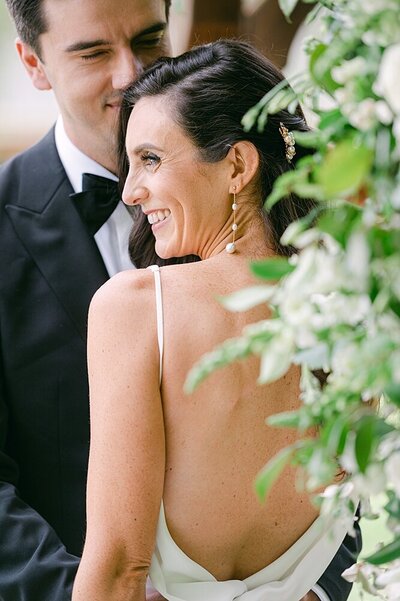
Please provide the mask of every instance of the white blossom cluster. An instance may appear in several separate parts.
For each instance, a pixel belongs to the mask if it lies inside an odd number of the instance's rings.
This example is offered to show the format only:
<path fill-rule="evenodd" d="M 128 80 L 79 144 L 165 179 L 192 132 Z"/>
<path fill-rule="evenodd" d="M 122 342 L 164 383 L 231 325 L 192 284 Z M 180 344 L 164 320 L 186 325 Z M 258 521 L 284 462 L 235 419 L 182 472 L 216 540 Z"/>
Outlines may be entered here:
<path fill-rule="evenodd" d="M 266 383 L 283 376 L 293 363 L 301 366 L 301 407 L 294 415 L 281 414 L 270 418 L 270 423 L 298 428 L 300 435 L 312 428 L 321 431 L 316 440 L 306 440 L 291 455 L 306 474 L 306 486 L 312 491 L 333 481 L 321 496 L 321 515 L 335 515 L 352 533 L 355 508 L 360 499 L 362 516 L 374 517 L 369 501 L 371 495 L 380 495 L 389 501 L 378 510 L 386 519 L 393 541 L 346 571 L 345 578 L 360 583 L 367 592 L 387 601 L 400 600 L 400 174 L 400 0 L 324 0 L 325 14 L 322 38 L 306 42 L 310 59 L 309 72 L 299 75 L 296 92 L 282 84 L 268 94 L 244 116 L 242 123 L 246 130 L 264 124 L 269 115 L 285 108 L 294 112 L 298 101 L 309 100 L 319 120 L 319 130 L 295 136 L 296 142 L 315 150 L 278 179 L 266 204 L 267 209 L 288 195 L 314 199 L 324 205 L 312 224 L 307 219 L 290 224 L 281 241 L 298 249 L 289 260 L 267 260 L 255 272 L 268 282 L 239 292 L 222 301 L 229 310 L 242 311 L 266 302 L 271 310 L 271 318 L 247 328 L 240 339 L 228 341 L 205 358 L 192 376 L 192 386 L 220 365 L 255 354 L 261 356 L 259 383 Z M 279 0 L 281 7 L 290 13 L 297 1 Z M 329 103 L 321 103 L 321 97 L 329 98 Z"/>

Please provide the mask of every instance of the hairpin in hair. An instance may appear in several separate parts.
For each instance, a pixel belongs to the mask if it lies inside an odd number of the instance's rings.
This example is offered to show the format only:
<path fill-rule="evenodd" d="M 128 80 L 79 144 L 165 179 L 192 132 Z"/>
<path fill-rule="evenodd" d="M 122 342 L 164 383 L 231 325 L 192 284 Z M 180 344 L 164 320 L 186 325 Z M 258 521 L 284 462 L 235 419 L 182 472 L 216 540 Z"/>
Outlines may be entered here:
<path fill-rule="evenodd" d="M 295 141 L 293 133 L 286 128 L 284 124 L 281 121 L 280 124 L 279 131 L 285 143 L 286 155 L 286 159 L 290 164 L 296 153 L 295 146 Z"/>

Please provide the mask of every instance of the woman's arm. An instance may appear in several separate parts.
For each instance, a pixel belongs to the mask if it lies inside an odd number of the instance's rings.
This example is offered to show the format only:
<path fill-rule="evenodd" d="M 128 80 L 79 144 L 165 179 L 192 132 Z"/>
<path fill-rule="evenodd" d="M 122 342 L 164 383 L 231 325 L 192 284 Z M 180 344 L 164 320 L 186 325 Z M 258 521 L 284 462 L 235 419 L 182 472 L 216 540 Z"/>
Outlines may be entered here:
<path fill-rule="evenodd" d="M 118 275 L 100 289 L 93 299 L 89 313 L 88 354 L 91 418 L 91 434 L 87 494 L 87 535 L 82 559 L 73 590 L 72 601 L 145 601 L 145 583 L 153 552 L 164 478 L 165 450 L 163 414 L 159 388 L 159 358 L 156 333 L 156 313 L 152 272 L 138 272 Z"/>

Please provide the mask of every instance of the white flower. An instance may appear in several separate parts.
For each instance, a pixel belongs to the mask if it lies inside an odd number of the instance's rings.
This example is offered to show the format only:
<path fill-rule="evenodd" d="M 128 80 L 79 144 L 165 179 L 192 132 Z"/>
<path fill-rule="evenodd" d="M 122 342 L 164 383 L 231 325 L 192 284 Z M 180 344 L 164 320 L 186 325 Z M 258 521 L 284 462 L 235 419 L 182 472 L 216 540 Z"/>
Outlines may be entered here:
<path fill-rule="evenodd" d="M 393 114 L 387 103 L 383 100 L 380 100 L 375 103 L 376 116 L 381 123 L 385 125 L 389 125 L 393 120 Z"/>
<path fill-rule="evenodd" d="M 358 464 L 356 459 L 355 450 L 355 432 L 350 432 L 347 438 L 344 450 L 340 458 L 340 463 L 344 470 L 351 474 L 354 474 L 358 472 Z"/>
<path fill-rule="evenodd" d="M 320 397 L 321 391 L 321 385 L 318 379 L 315 377 L 307 366 L 303 365 L 302 367 L 301 380 L 301 392 L 300 396 L 302 400 L 305 404 L 311 405 L 318 401 Z"/>
<path fill-rule="evenodd" d="M 399 185 L 392 191 L 391 201 L 393 208 L 399 210 L 400 208 L 400 185 Z"/>
<path fill-rule="evenodd" d="M 377 595 L 377 589 L 372 585 L 371 579 L 379 572 L 379 568 L 363 562 L 359 562 L 358 564 L 355 564 L 346 570 L 342 573 L 342 577 L 346 580 L 353 583 L 356 582 L 360 583 L 363 589 L 367 592 L 373 595 Z"/>
<path fill-rule="evenodd" d="M 397 583 L 398 586 L 400 586 L 400 566 L 399 562 L 394 562 L 393 568 L 385 570 L 385 571 L 377 576 L 376 581 L 376 587 L 381 588 L 386 587 L 388 584 Z"/>
<path fill-rule="evenodd" d="M 400 146 L 400 117 L 397 117 L 394 121 L 392 130 L 398 146 Z"/>
<path fill-rule="evenodd" d="M 363 0 L 362 5 L 362 10 L 367 14 L 372 15 L 377 13 L 387 8 L 388 4 L 387 0 Z"/>
<path fill-rule="evenodd" d="M 400 43 L 392 45 L 385 49 L 382 58 L 377 79 L 374 86 L 374 90 L 386 100 L 388 104 L 396 115 L 400 115 L 400 79 L 399 75 L 400 71 Z"/>
<path fill-rule="evenodd" d="M 380 464 L 371 464 L 366 469 L 365 474 L 356 474 L 352 480 L 357 491 L 360 497 L 367 497 L 377 495 L 383 492 L 386 486 L 386 480 L 385 475 Z"/>
<path fill-rule="evenodd" d="M 290 366 L 291 362 L 291 357 L 294 350 L 294 340 L 291 330 L 285 326 L 281 326 L 267 346 L 266 350 L 262 353 L 258 383 L 263 384 L 273 381 L 284 375 Z"/>
<path fill-rule="evenodd" d="M 332 71 L 332 76 L 335 81 L 340 84 L 344 84 L 351 80 L 355 77 L 364 75 L 366 71 L 367 64 L 364 58 L 358 56 L 350 60 L 345 61 L 340 65 L 333 68 Z"/>
<path fill-rule="evenodd" d="M 387 460 L 385 464 L 385 470 L 388 481 L 391 483 L 398 497 L 400 498 L 400 452 L 396 452 L 391 455 Z"/>
<path fill-rule="evenodd" d="M 302 249 L 308 246 L 320 238 L 320 232 L 313 228 L 304 230 L 304 225 L 300 224 L 302 223 L 298 221 L 291 224 L 284 233 L 281 239 L 282 244 L 287 245 L 294 244 L 298 249 Z"/>
<path fill-rule="evenodd" d="M 360 232 L 355 232 L 351 235 L 347 244 L 346 255 L 346 267 L 350 273 L 353 289 L 360 291 L 366 290 L 369 274 L 369 268 L 370 250 L 366 236 Z"/>
<path fill-rule="evenodd" d="M 347 581 L 351 583 L 355 583 L 357 581 L 359 573 L 359 567 L 357 564 L 353 564 L 350 568 L 346 569 L 342 574 L 342 577 Z"/>
<path fill-rule="evenodd" d="M 340 389 L 340 385 L 346 385 L 350 382 L 354 382 L 354 375 L 357 374 L 360 368 L 359 362 L 360 346 L 352 342 L 340 341 L 334 346 L 332 358 L 332 372 L 329 377 L 329 381 L 336 384 Z"/>
<path fill-rule="evenodd" d="M 387 458 L 395 451 L 400 450 L 400 442 L 399 437 L 397 431 L 388 434 L 384 438 L 380 443 L 378 449 L 378 456 L 383 460 Z"/>
<path fill-rule="evenodd" d="M 379 37 L 377 32 L 373 30 L 367 30 L 367 31 L 363 33 L 361 38 L 364 44 L 368 46 L 380 45 L 379 44 Z"/>
<path fill-rule="evenodd" d="M 348 114 L 348 118 L 351 125 L 360 130 L 365 131 L 371 128 L 376 122 L 376 103 L 372 98 L 367 98 L 356 105 L 355 109 Z"/>
<path fill-rule="evenodd" d="M 280 242 L 284 245 L 291 245 L 296 243 L 298 236 L 304 232 L 304 224 L 299 221 L 293 221 L 287 228 L 281 238 Z"/>
<path fill-rule="evenodd" d="M 387 601 L 398 601 L 400 598 L 400 582 L 396 582 L 398 583 L 392 583 L 386 586 L 384 590 Z"/>
<path fill-rule="evenodd" d="M 348 86 L 340 88 L 339 87 L 336 91 L 335 89 L 334 95 L 339 105 L 351 105 L 351 107 L 353 107 L 353 103 L 352 105 L 353 96 L 352 89 Z"/>
<path fill-rule="evenodd" d="M 379 571 L 375 577 L 375 584 L 376 588 L 383 593 L 385 601 L 397 601 L 400 597 L 400 561 L 395 561 L 387 568 L 380 568 Z"/>
<path fill-rule="evenodd" d="M 313 294 L 310 299 L 317 309 L 314 313 L 311 325 L 317 331 L 343 323 L 346 324 L 354 325 L 364 320 L 371 306 L 370 300 L 367 295 L 344 295 L 336 292 L 332 292 L 326 295 L 320 294 Z"/>

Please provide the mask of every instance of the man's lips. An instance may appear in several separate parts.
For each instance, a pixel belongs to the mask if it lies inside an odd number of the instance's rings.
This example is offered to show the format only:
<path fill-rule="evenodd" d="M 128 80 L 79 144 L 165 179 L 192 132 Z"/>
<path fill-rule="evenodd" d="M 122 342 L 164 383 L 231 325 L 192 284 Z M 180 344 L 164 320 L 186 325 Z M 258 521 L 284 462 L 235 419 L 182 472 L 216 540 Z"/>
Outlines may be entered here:
<path fill-rule="evenodd" d="M 119 97 L 118 99 L 110 100 L 107 102 L 106 102 L 105 106 L 110 108 L 117 109 L 121 108 L 122 101 Z"/>

